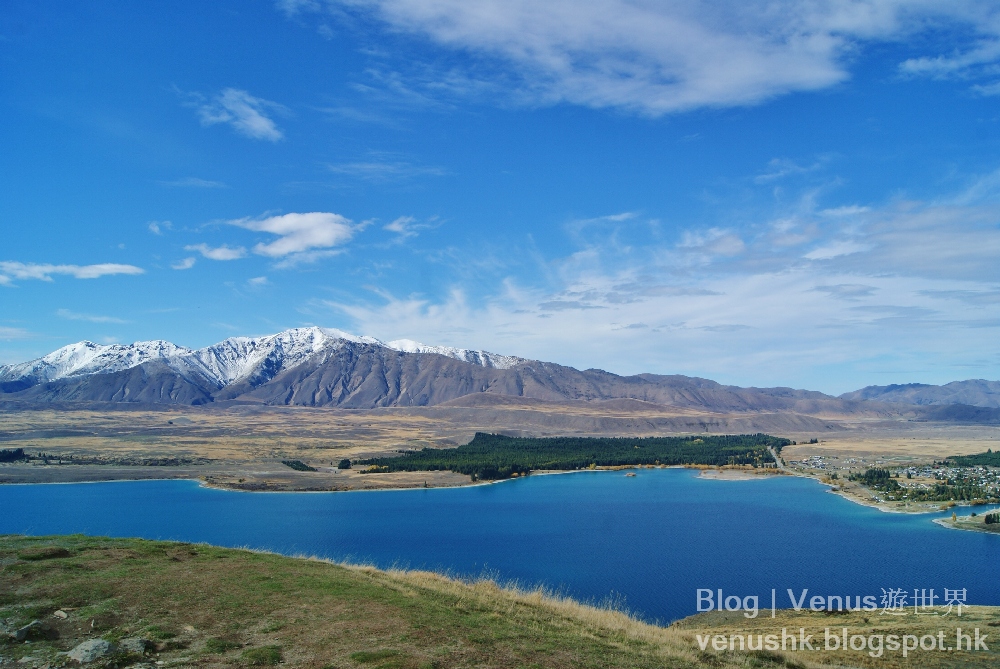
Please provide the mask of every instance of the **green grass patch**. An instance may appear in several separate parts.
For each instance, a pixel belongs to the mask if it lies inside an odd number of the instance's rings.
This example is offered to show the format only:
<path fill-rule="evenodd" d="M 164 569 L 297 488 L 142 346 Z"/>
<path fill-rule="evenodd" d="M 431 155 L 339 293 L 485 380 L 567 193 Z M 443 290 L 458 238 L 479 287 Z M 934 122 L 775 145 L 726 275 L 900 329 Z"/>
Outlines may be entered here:
<path fill-rule="evenodd" d="M 66 548 L 59 546 L 39 546 L 27 549 L 18 553 L 17 557 L 22 560 L 35 561 L 69 557 L 71 554 Z"/>
<path fill-rule="evenodd" d="M 363 664 L 367 664 L 377 662 L 388 659 L 397 657 L 401 655 L 400 651 L 389 649 L 383 649 L 374 651 L 358 651 L 351 654 L 350 659 L 355 662 Z"/>
<path fill-rule="evenodd" d="M 206 640 L 205 645 L 205 651 L 214 654 L 223 654 L 229 651 L 243 647 L 238 643 L 227 639 L 214 637 Z"/>
<path fill-rule="evenodd" d="M 271 645 L 262 647 L 246 649 L 240 656 L 241 663 L 247 666 L 273 666 L 282 662 L 283 656 L 281 647 L 276 645 Z"/>

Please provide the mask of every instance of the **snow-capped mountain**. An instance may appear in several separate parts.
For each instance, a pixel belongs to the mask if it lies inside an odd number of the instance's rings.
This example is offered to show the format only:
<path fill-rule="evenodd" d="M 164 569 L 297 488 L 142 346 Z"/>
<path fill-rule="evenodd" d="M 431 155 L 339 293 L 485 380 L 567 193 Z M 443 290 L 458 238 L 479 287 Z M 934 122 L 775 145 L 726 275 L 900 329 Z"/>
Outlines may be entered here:
<path fill-rule="evenodd" d="M 492 353 L 485 351 L 439 346 L 429 346 L 407 339 L 401 339 L 388 342 L 385 346 L 401 352 L 414 353 L 433 353 L 479 365 L 485 367 L 499 369 L 508 369 L 527 360 L 518 357 Z"/>
<path fill-rule="evenodd" d="M 0 382 L 20 382 L 31 385 L 75 377 L 118 372 L 136 367 L 157 360 L 184 377 L 196 375 L 219 388 L 247 380 L 256 385 L 311 359 L 317 363 L 344 346 L 365 344 L 406 353 L 432 353 L 490 368 L 506 369 L 525 361 L 520 358 L 482 351 L 438 346 L 428 346 L 407 339 L 384 343 L 374 337 L 358 336 L 335 329 L 308 327 L 291 329 L 276 334 L 259 337 L 234 337 L 205 348 L 194 350 L 164 341 L 137 342 L 129 345 L 102 345 L 87 341 L 66 346 L 38 359 L 18 364 L 0 367 Z"/>
<path fill-rule="evenodd" d="M 176 358 L 193 353 L 190 349 L 178 346 L 166 341 L 156 340 L 124 345 L 101 345 L 86 340 L 63 347 L 41 358 L 18 364 L 0 367 L 0 381 L 26 380 L 35 383 L 41 383 L 69 377 L 120 371 L 134 367 L 157 358 Z"/>

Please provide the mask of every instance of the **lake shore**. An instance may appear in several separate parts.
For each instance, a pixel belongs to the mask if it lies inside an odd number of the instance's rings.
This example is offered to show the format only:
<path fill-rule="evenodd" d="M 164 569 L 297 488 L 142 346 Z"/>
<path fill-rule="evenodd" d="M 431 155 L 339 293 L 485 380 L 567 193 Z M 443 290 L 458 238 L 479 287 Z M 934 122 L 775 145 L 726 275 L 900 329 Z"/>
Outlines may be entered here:
<path fill-rule="evenodd" d="M 458 487 L 500 482 L 516 478 L 493 481 L 473 481 L 469 476 L 448 471 L 387 472 L 366 473 L 361 469 L 340 470 L 335 467 L 317 467 L 315 471 L 296 471 L 277 461 L 259 461 L 160 466 L 105 464 L 71 464 L 9 463 L 0 465 L 0 484 L 76 483 L 181 479 L 201 481 L 207 487 L 252 492 L 331 492 L 355 490 L 396 490 L 422 488 Z M 637 465 L 575 470 L 539 470 L 531 472 L 530 476 L 568 474 L 585 471 L 628 471 L 641 469 L 684 468 L 699 471 L 699 479 L 736 481 L 755 480 L 789 473 L 774 469 L 735 467 Z"/>
<path fill-rule="evenodd" d="M 0 484 L 80 483 L 122 481 L 165 480 L 197 480 L 210 487 L 251 492 L 330 492 L 354 490 L 379 490 L 454 487 L 473 484 L 468 476 L 446 471 L 384 473 L 376 475 L 366 474 L 356 469 L 339 470 L 335 467 L 324 467 L 304 472 L 294 470 L 277 461 L 260 461 L 256 462 L 227 462 L 187 465 L 161 466 L 132 466 L 109 464 L 72 464 L 54 465 L 32 464 L 0 464 Z"/>

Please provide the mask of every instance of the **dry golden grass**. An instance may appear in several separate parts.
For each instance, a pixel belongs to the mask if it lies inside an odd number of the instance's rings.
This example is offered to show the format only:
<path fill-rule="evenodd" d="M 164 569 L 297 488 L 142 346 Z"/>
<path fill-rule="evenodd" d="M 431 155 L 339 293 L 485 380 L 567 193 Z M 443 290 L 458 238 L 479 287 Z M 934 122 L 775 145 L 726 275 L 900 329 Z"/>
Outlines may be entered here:
<path fill-rule="evenodd" d="M 861 436 L 848 434 L 824 436 L 818 444 L 801 443 L 783 448 L 782 456 L 787 460 L 801 460 L 812 456 L 837 457 L 841 460 L 851 458 L 881 459 L 885 461 L 900 464 L 911 462 L 928 462 L 942 459 L 951 455 L 962 455 L 984 452 L 988 449 L 1000 449 L 1000 430 L 994 427 L 925 428 L 923 432 L 912 429 L 895 436 Z"/>

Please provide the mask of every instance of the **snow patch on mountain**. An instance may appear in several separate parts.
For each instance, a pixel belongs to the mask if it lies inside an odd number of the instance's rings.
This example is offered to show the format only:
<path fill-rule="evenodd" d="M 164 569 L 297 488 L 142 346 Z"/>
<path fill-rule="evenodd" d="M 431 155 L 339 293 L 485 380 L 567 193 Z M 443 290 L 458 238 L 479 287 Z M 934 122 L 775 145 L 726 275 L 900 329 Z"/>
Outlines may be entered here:
<path fill-rule="evenodd" d="M 410 353 L 432 353 L 437 354 L 490 368 L 508 369 L 527 360 L 514 356 L 491 353 L 481 350 L 473 350 L 451 347 L 426 345 L 409 339 L 401 339 L 388 342 L 384 346 L 398 351 Z"/>
<path fill-rule="evenodd" d="M 75 376 L 122 371 L 155 359 L 176 357 L 190 354 L 192 350 L 161 340 L 156 340 L 124 345 L 103 345 L 88 341 L 83 341 L 63 347 L 41 358 L 23 363 L 0 367 L 0 381 L 24 379 L 39 383 Z"/>
<path fill-rule="evenodd" d="M 268 377 L 301 364 L 321 351 L 337 347 L 345 342 L 381 345 L 377 339 L 370 337 L 360 337 L 339 330 L 314 327 L 290 329 L 277 334 L 254 338 L 234 337 L 219 343 L 193 352 L 182 360 L 170 362 L 180 372 L 182 366 L 195 370 L 215 381 L 221 387 L 246 379 L 266 368 Z"/>
<path fill-rule="evenodd" d="M 317 356 L 326 356 L 344 346 L 363 344 L 378 346 L 408 353 L 433 353 L 491 368 L 506 369 L 525 361 L 521 358 L 476 350 L 426 345 L 406 339 L 385 343 L 373 337 L 355 335 L 336 329 L 309 327 L 290 329 L 276 334 L 259 337 L 233 337 L 208 347 L 194 350 L 164 341 L 137 342 L 129 345 L 102 345 L 87 341 L 72 344 L 33 361 L 0 367 L 0 382 L 23 381 L 35 384 L 76 376 L 122 371 L 158 359 L 185 377 L 196 375 L 204 378 L 221 388 L 240 381 L 248 381 L 254 385 L 265 382 L 281 372 L 296 367 Z"/>

